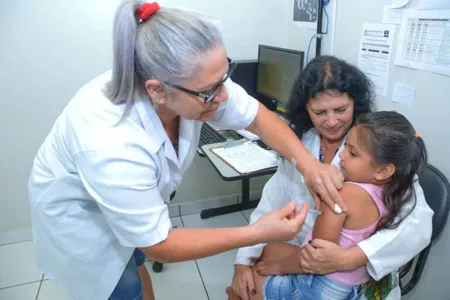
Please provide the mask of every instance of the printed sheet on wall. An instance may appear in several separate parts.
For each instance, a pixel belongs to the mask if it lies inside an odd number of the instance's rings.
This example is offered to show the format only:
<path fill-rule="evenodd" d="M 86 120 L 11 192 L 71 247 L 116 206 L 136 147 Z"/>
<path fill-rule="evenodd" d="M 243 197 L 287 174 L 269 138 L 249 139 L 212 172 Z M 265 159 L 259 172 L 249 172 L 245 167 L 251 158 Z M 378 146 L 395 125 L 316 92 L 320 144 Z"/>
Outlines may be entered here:
<path fill-rule="evenodd" d="M 383 96 L 387 96 L 387 92 L 389 80 L 390 66 L 393 40 L 395 33 L 395 25 L 387 24 L 378 24 L 364 23 L 362 28 L 358 59 L 358 67 L 373 81 L 376 94 Z"/>
<path fill-rule="evenodd" d="M 294 0 L 293 15 L 293 23 L 295 27 L 300 27 L 313 29 L 317 28 L 317 14 L 318 0 Z"/>
<path fill-rule="evenodd" d="M 397 65 L 446 75 L 450 77 L 450 10 L 409 10 L 404 12 L 402 24 L 399 36 L 399 42 L 396 54 L 395 63 Z"/>

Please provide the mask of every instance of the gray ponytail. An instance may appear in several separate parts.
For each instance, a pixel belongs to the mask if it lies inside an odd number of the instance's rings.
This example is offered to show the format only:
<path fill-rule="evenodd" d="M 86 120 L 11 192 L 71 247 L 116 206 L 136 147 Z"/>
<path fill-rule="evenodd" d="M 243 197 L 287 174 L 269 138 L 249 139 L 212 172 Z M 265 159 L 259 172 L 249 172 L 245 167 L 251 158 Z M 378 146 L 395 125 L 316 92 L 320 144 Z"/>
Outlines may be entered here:
<path fill-rule="evenodd" d="M 123 117 L 127 115 L 137 99 L 143 98 L 147 95 L 144 84 L 149 79 L 154 79 L 170 82 L 174 84 L 181 84 L 186 80 L 192 78 L 201 68 L 201 55 L 206 53 L 215 47 L 223 44 L 222 38 L 216 26 L 196 12 L 180 8 L 162 8 L 153 15 L 147 21 L 141 22 L 134 12 L 143 2 L 134 0 L 128 0 L 121 3 L 116 12 L 113 31 L 113 63 L 112 78 L 105 86 L 105 94 L 113 104 L 127 104 Z"/>

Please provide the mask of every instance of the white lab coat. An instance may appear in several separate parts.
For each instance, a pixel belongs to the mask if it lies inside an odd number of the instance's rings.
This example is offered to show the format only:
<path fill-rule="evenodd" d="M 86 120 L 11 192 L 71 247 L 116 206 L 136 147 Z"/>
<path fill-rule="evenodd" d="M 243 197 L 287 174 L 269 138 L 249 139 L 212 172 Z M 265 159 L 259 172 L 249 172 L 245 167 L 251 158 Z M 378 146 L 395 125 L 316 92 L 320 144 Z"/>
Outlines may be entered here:
<path fill-rule="evenodd" d="M 124 112 L 124 105 L 113 105 L 101 92 L 112 73 L 107 72 L 85 85 L 75 96 L 57 119 L 54 126 L 37 153 L 29 180 L 29 195 L 31 207 L 32 225 L 38 265 L 48 277 L 63 288 L 72 298 L 83 300 L 108 298 L 116 285 L 135 248 L 151 246 L 165 240 L 171 227 L 167 204 L 171 194 L 181 182 L 182 176 L 192 162 L 197 149 L 202 123 L 198 121 L 181 119 L 178 158 L 155 111 L 147 98 L 136 102 L 129 116 L 122 124 L 115 126 Z M 228 101 L 223 103 L 211 121 L 217 125 L 234 129 L 246 128 L 254 119 L 258 110 L 258 102 L 252 98 L 239 86 L 228 80 L 225 84 L 229 97 Z"/>
<path fill-rule="evenodd" d="M 358 244 L 368 258 L 367 268 L 370 275 L 377 280 L 394 271 L 406 263 L 427 246 L 431 238 L 433 212 L 426 203 L 422 189 L 417 181 L 414 186 L 417 197 L 417 203 L 414 209 L 400 224 L 397 228 L 382 230 Z M 310 207 L 314 207 L 314 201 L 310 195 L 301 175 L 297 170 L 288 160 L 284 160 L 274 175 L 265 185 L 262 196 L 258 206 L 251 215 L 250 223 L 254 223 L 262 216 L 268 212 L 284 206 L 292 200 L 296 200 L 300 207 L 305 201 Z M 252 259 L 257 258 L 261 255 L 265 244 L 260 244 L 255 246 L 240 248 L 237 255 L 236 264 L 251 265 Z M 306 148 L 317 158 L 319 157 L 320 145 L 320 137 L 315 129 L 310 129 L 303 137 L 302 141 Z M 301 232 L 290 243 L 300 247 L 305 236 L 313 227 L 315 219 L 314 214 L 308 214 L 305 224 Z M 388 296 L 388 300 L 401 299 L 401 294 L 398 286 Z M 333 159 L 332 164 L 338 166 L 340 161 L 339 154 L 344 148 L 344 141 Z M 410 210 L 406 206 L 403 211 Z"/>

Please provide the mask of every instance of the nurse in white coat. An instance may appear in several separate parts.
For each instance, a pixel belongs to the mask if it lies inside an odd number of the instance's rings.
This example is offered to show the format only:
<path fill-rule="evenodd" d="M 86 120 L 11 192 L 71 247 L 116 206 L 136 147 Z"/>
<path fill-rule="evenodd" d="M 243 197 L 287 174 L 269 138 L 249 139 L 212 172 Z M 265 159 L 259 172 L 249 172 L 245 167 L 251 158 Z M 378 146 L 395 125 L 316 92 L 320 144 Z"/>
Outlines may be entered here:
<path fill-rule="evenodd" d="M 173 191 L 177 188 L 196 153 L 202 122 L 209 121 L 217 125 L 235 129 L 245 128 L 258 135 L 271 147 L 289 159 L 294 158 L 312 190 L 328 201 L 339 200 L 337 190 L 342 184 L 342 175 L 337 168 L 322 164 L 307 151 L 300 141 L 284 122 L 252 98 L 229 78 L 233 70 L 233 64 L 228 60 L 221 36 L 214 25 L 194 12 L 175 8 L 161 8 L 156 4 L 127 1 L 120 5 L 116 13 L 114 28 L 114 58 L 112 70 L 97 77 L 79 90 L 55 122 L 54 126 L 37 153 L 29 180 L 29 192 L 34 239 L 39 267 L 74 299 L 86 300 L 93 299 L 154 299 L 150 278 L 143 264 L 144 254 L 153 260 L 167 262 L 190 260 L 207 256 L 231 249 L 260 243 L 292 239 L 302 227 L 306 213 L 305 207 L 293 217 L 285 218 L 297 210 L 295 205 L 289 205 L 264 217 L 254 225 L 237 228 L 205 229 L 183 228 L 172 229 L 167 204 Z"/>
<path fill-rule="evenodd" d="M 339 154 L 345 147 L 346 136 L 354 121 L 362 114 L 372 111 L 373 96 L 370 82 L 361 71 L 345 62 L 334 57 L 322 56 L 311 61 L 302 72 L 295 83 L 288 108 L 289 119 L 306 148 L 321 161 L 339 167 L 340 159 Z M 313 274 L 325 274 L 343 270 L 351 270 L 365 264 L 371 277 L 378 280 L 395 271 L 410 260 L 429 244 L 431 236 L 433 212 L 426 203 L 423 192 L 418 182 L 414 184 L 416 201 L 411 201 L 401 209 L 403 215 L 411 210 L 411 205 L 416 204 L 414 208 L 396 228 L 382 230 L 350 249 L 342 249 L 336 244 L 321 240 L 316 240 L 291 255 L 301 255 L 302 269 Z M 284 160 L 274 175 L 265 186 L 259 204 L 250 217 L 250 223 L 256 222 L 264 214 L 285 205 L 293 198 L 300 204 L 307 203 L 311 206 L 315 205 L 303 181 L 302 176 L 288 160 Z M 265 243 L 253 246 L 240 248 L 237 255 L 232 288 L 235 293 L 245 300 L 251 299 L 251 291 L 258 290 L 250 266 L 262 255 Z M 264 252 L 261 263 L 256 268 L 277 276 L 277 263 L 292 263 L 293 259 L 284 251 L 272 246 L 271 253 Z M 301 232 L 289 243 L 301 247 L 305 235 L 313 229 L 315 214 L 309 214 Z M 385 299 L 394 300 L 400 299 L 401 293 L 397 283 Z"/>

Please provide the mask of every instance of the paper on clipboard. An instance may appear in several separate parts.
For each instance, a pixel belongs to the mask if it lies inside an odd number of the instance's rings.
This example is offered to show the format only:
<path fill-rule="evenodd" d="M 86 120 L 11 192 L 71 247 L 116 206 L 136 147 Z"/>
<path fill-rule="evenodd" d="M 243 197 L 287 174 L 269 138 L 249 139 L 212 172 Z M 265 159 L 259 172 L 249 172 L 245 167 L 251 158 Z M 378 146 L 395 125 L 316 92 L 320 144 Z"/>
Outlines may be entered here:
<path fill-rule="evenodd" d="M 260 147 L 252 142 L 245 142 L 240 145 L 226 148 L 222 147 L 213 148 L 210 150 L 239 173 L 242 174 L 248 174 L 254 172 L 277 167 L 279 163 L 279 159 L 276 154 Z"/>

